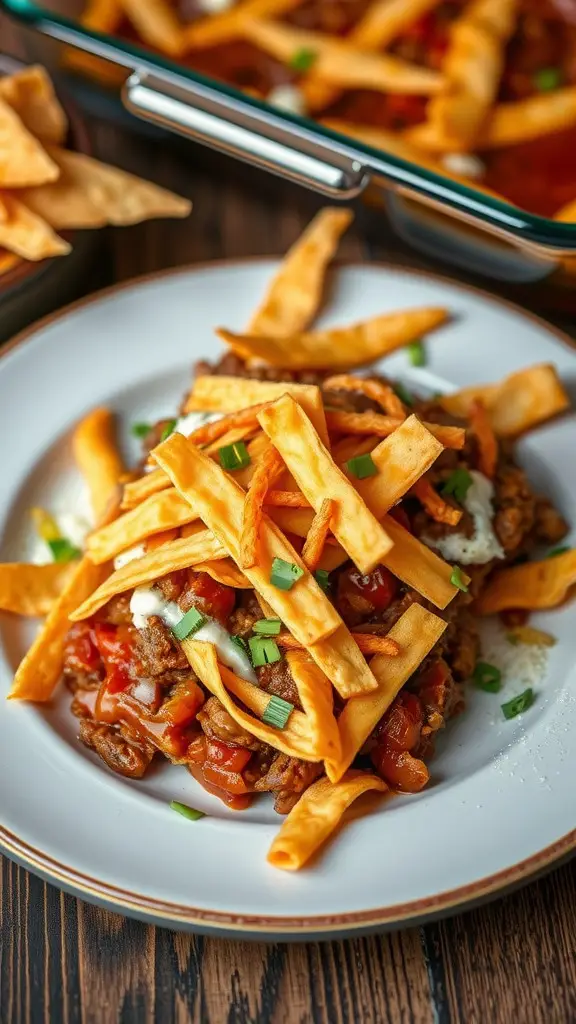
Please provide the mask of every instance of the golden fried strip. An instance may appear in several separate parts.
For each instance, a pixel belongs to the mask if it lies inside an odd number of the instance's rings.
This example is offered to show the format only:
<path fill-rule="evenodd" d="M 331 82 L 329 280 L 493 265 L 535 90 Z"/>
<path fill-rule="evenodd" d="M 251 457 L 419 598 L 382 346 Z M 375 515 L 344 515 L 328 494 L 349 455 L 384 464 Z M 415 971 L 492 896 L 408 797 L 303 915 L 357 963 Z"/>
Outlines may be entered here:
<path fill-rule="evenodd" d="M 388 636 L 380 636 L 376 634 L 352 631 L 352 636 L 354 640 L 363 654 L 371 654 L 384 653 L 392 657 L 398 655 L 400 651 L 399 644 Z M 290 651 L 303 650 L 302 645 L 289 633 L 281 633 L 274 638 L 279 646 Z"/>
<path fill-rule="evenodd" d="M 472 403 L 470 414 L 471 431 L 475 435 L 479 451 L 479 470 L 490 479 L 494 478 L 498 457 L 498 443 L 486 408 L 482 400 L 478 399 Z"/>
<path fill-rule="evenodd" d="M 337 757 L 341 752 L 341 748 L 339 732 L 333 709 L 334 699 L 333 689 L 330 681 L 304 649 L 287 651 L 286 659 L 296 686 L 303 710 L 307 717 L 312 732 L 324 739 L 318 741 L 318 745 L 338 751 Z"/>
<path fill-rule="evenodd" d="M 36 617 L 47 615 L 67 584 L 78 563 L 69 562 L 67 563 L 51 563 L 39 565 L 26 563 L 0 563 L 0 610 L 25 616 Z"/>
<path fill-rule="evenodd" d="M 152 536 L 199 519 L 191 505 L 171 487 L 151 496 L 107 525 L 93 532 L 87 539 L 87 552 L 94 563 L 103 563 L 131 547 Z"/>
<path fill-rule="evenodd" d="M 379 519 L 408 492 L 415 482 L 427 472 L 442 452 L 443 447 L 440 441 L 412 414 L 399 427 L 372 450 L 371 456 L 380 473 L 354 482 L 357 489 L 375 516 Z"/>
<path fill-rule="evenodd" d="M 48 223 L 38 216 L 23 203 L 16 199 L 14 194 L 8 195 L 7 193 L 2 196 L 3 216 L 0 220 L 0 246 L 28 261 L 34 262 L 49 258 L 68 254 L 71 250 L 70 244 L 55 233 Z"/>
<path fill-rule="evenodd" d="M 401 419 L 406 418 L 406 411 L 402 402 L 393 390 L 391 386 L 373 379 L 344 374 L 340 374 L 328 378 L 323 381 L 323 390 L 346 390 L 362 394 L 368 398 L 378 403 L 387 415 Z"/>
<path fill-rule="evenodd" d="M 440 398 L 439 402 L 446 411 L 455 416 L 465 418 L 470 416 L 475 401 L 481 401 L 486 408 L 492 428 L 498 437 L 514 437 L 570 409 L 570 399 L 559 379 L 555 366 L 548 364 L 537 364 L 515 372 L 497 383 L 473 386 Z"/>
<path fill-rule="evenodd" d="M 314 517 L 301 554 L 302 560 L 310 571 L 315 570 L 319 563 L 327 536 L 331 527 L 331 521 L 336 508 L 336 502 L 330 498 L 325 498 Z"/>
<path fill-rule="evenodd" d="M 529 141 L 557 131 L 570 128 L 576 124 L 576 84 L 559 89 L 534 95 L 522 100 L 500 104 L 495 107 L 479 143 L 481 149 L 493 149 Z"/>
<path fill-rule="evenodd" d="M 240 540 L 240 560 L 242 569 L 250 568 L 257 563 L 258 553 L 258 539 L 264 512 L 263 508 L 268 491 L 284 470 L 284 463 L 278 451 L 269 443 L 257 464 L 244 499 L 244 504 L 242 528 Z"/>
<path fill-rule="evenodd" d="M 198 563 L 194 568 L 196 572 L 205 572 L 209 575 L 216 581 L 226 586 L 232 587 L 236 589 L 253 589 L 251 583 L 243 573 L 241 572 L 230 558 L 226 558 Z"/>
<path fill-rule="evenodd" d="M 336 786 L 324 778 L 312 784 L 302 795 L 283 823 L 269 850 L 267 858 L 270 864 L 280 869 L 292 871 L 300 869 L 328 838 L 338 825 L 345 811 L 357 797 L 371 790 L 386 792 L 388 787 L 379 777 L 361 772 L 350 771 Z"/>
<path fill-rule="evenodd" d="M 369 412 L 355 413 L 340 411 L 328 411 L 326 415 L 329 431 L 338 433 L 375 434 L 381 437 L 387 437 L 396 433 L 404 421 L 400 419 Z M 465 430 L 459 427 L 445 426 L 425 421 L 423 425 L 444 447 L 459 450 L 463 448 L 465 441 Z M 446 408 L 443 398 L 440 403 Z"/>
<path fill-rule="evenodd" d="M 2 158 L 0 165 L 0 188 L 19 188 L 56 180 L 58 176 L 58 169 L 41 144 L 27 128 L 10 104 L 0 94 L 0 151 Z"/>
<path fill-rule="evenodd" d="M 497 571 L 490 579 L 479 597 L 475 600 L 474 608 L 478 615 L 488 615 L 511 609 L 545 609 L 554 607 L 563 602 L 576 582 L 576 550 L 572 549 L 564 553 L 539 561 L 525 563 Z"/>
<path fill-rule="evenodd" d="M 186 49 L 186 38 L 183 26 L 180 23 L 174 9 L 167 0 L 120 0 L 120 4 L 126 16 L 133 24 L 138 34 L 144 42 L 167 55 L 173 57 L 180 57 Z"/>
<path fill-rule="evenodd" d="M 218 45 L 232 41 L 240 35 L 243 21 L 248 18 L 279 17 L 302 4 L 303 0 L 239 0 L 232 9 L 215 15 L 209 15 L 190 24 L 185 30 L 188 48 L 194 50 Z"/>
<path fill-rule="evenodd" d="M 120 479 L 125 471 L 114 435 L 114 418 L 110 410 L 104 407 L 100 407 L 93 410 L 79 422 L 74 431 L 72 442 L 75 460 L 89 490 L 91 504 L 96 520 L 101 519 L 118 487 Z"/>
<path fill-rule="evenodd" d="M 457 526 L 462 517 L 463 513 L 462 509 L 456 509 L 444 500 L 424 476 L 412 486 L 412 493 L 419 500 L 426 511 L 435 521 L 453 526 Z"/>
<path fill-rule="evenodd" d="M 34 65 L 0 78 L 0 98 L 10 105 L 30 133 L 41 142 L 60 144 L 64 142 L 68 131 L 68 119 L 55 93 L 51 79 L 44 68 L 39 65 Z"/>

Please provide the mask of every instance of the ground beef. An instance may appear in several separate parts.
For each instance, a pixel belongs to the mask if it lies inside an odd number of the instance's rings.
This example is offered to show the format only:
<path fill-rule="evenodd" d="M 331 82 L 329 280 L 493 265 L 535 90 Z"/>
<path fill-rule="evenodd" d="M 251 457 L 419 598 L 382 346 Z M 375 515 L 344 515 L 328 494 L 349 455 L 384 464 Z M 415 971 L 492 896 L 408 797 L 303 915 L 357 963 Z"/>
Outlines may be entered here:
<path fill-rule="evenodd" d="M 147 627 L 139 631 L 136 646 L 138 656 L 142 664 L 144 674 L 154 677 L 180 670 L 189 670 L 189 666 L 186 656 L 181 648 L 175 641 L 168 627 L 156 616 L 150 616 Z"/>
<path fill-rule="evenodd" d="M 233 353 L 229 351 L 214 365 L 206 361 L 201 361 L 195 364 L 194 373 L 196 377 L 204 375 L 228 375 L 265 381 L 281 381 L 311 384 L 320 384 L 327 374 L 315 371 L 296 371 L 284 370 L 276 367 L 260 366 L 248 367 L 244 361 Z"/>
<path fill-rule="evenodd" d="M 271 695 L 275 695 L 290 703 L 302 711 L 302 707 L 296 684 L 293 678 L 288 661 L 284 657 L 281 660 L 256 669 L 260 688 Z"/>
<path fill-rule="evenodd" d="M 98 621 L 118 625 L 130 624 L 132 621 L 132 615 L 130 611 L 130 593 L 118 594 L 109 600 L 99 611 L 94 618 Z"/>
<path fill-rule="evenodd" d="M 537 496 L 536 499 L 533 538 L 535 544 L 556 544 L 562 540 L 568 532 L 568 525 L 563 517 L 553 506 L 549 499 L 543 496 Z"/>
<path fill-rule="evenodd" d="M 322 773 L 323 767 L 321 763 L 308 762 L 279 753 L 275 758 L 268 772 L 254 786 L 256 792 L 276 792 L 274 808 L 280 814 L 287 814 L 296 803 L 301 793 Z"/>
<path fill-rule="evenodd" d="M 535 498 L 524 472 L 506 457 L 499 462 L 494 481 L 494 505 L 495 511 L 494 528 L 507 557 L 518 552 L 526 535 L 532 530 L 535 518 Z"/>
<path fill-rule="evenodd" d="M 259 742 L 254 736 L 237 724 L 221 703 L 216 697 L 210 697 L 206 702 L 197 716 L 197 720 L 200 724 L 202 729 L 209 739 L 219 740 L 231 746 L 243 747 L 250 750 L 258 750 Z"/>
<path fill-rule="evenodd" d="M 87 747 L 95 751 L 111 770 L 128 778 L 142 778 L 154 755 L 154 749 L 152 745 L 135 740 L 123 726 L 119 727 L 95 722 L 84 717 L 80 723 L 79 738 Z"/>
<path fill-rule="evenodd" d="M 466 681 L 471 677 L 478 658 L 480 645 L 477 621 L 470 611 L 464 607 L 460 607 L 458 614 L 452 625 L 451 635 L 448 639 L 447 658 L 455 678 L 461 681 Z"/>
<path fill-rule="evenodd" d="M 170 573 L 158 580 L 155 584 L 161 591 L 164 597 L 168 601 L 178 601 L 186 585 L 187 577 L 187 570 L 181 570 Z"/>
<path fill-rule="evenodd" d="M 237 635 L 246 639 L 252 634 L 254 623 L 264 617 L 257 599 L 252 591 L 247 591 L 242 594 L 240 606 L 233 611 L 228 621 L 228 629 L 231 634 Z"/>

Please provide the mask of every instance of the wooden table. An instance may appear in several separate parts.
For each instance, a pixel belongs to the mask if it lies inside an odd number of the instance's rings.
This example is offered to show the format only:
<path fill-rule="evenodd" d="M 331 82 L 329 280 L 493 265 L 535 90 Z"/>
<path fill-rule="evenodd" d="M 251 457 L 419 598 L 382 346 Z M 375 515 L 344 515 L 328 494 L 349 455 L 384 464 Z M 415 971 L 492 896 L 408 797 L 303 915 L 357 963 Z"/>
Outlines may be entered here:
<path fill-rule="evenodd" d="M 382 1024 L 573 1024 L 576 1020 L 576 866 L 575 861 L 512 896 L 449 920 L 380 937 L 319 944 L 265 945 L 196 937 L 147 926 L 104 911 L 64 894 L 4 859 L 1 863 L 0 1024 L 168 1024 L 194 1021 L 209 1024 Z M 91 131 L 99 155 L 193 198 L 195 206 L 191 221 L 161 222 L 109 233 L 106 259 L 85 290 L 161 268 L 211 259 L 283 252 L 319 204 L 313 196 L 258 175 L 247 174 L 229 160 L 208 160 L 200 150 L 164 148 L 96 122 Z M 396 258 L 419 265 L 422 261 L 404 252 L 389 235 L 375 237 L 374 217 L 364 209 L 343 248 L 343 257 L 371 260 Z"/>

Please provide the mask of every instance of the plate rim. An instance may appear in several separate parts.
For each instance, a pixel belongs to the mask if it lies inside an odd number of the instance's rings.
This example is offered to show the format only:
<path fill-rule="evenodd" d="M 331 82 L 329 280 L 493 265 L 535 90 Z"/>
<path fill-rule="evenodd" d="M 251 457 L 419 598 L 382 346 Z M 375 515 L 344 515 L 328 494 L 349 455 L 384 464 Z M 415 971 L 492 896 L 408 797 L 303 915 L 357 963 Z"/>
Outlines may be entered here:
<path fill-rule="evenodd" d="M 576 853 L 576 828 L 525 860 L 477 881 L 421 899 L 362 911 L 296 917 L 238 914 L 162 901 L 120 888 L 92 877 L 48 856 L 41 850 L 25 842 L 0 824 L 0 851 L 34 873 L 80 897 L 129 916 L 137 916 L 153 924 L 190 929 L 216 934 L 282 938 L 352 935 L 415 924 L 471 907 L 521 885 Z M 38 320 L 18 333 L 0 348 L 0 360 L 33 338 L 47 327 L 70 314 L 125 290 L 168 278 L 206 270 L 241 267 L 247 264 L 279 261 L 280 257 L 272 255 L 254 255 L 245 257 L 201 261 L 149 272 L 111 285 L 85 296 Z M 375 269 L 399 271 L 411 277 L 435 281 L 466 293 L 476 295 L 541 327 L 576 355 L 576 342 L 566 333 L 537 314 L 486 290 L 428 270 L 397 265 L 390 261 L 334 260 L 332 269 Z"/>

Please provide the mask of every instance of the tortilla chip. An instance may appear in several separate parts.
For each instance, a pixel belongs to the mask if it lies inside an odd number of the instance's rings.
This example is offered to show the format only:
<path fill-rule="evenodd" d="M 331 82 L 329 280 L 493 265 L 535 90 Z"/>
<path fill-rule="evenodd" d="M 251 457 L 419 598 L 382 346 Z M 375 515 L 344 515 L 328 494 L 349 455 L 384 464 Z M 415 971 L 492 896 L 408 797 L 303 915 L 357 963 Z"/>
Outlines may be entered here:
<path fill-rule="evenodd" d="M 26 260 L 34 262 L 68 253 L 72 250 L 70 244 L 55 234 L 51 227 L 12 195 L 4 195 L 2 199 L 8 218 L 0 222 L 0 246 L 21 257 Z"/>
<path fill-rule="evenodd" d="M 358 771 L 351 771 L 335 786 L 325 778 L 313 783 L 302 795 L 283 823 L 268 852 L 267 861 L 275 867 L 290 871 L 299 870 L 329 837 L 337 827 L 345 811 L 357 797 L 371 790 L 386 792 L 388 787 L 384 781 L 377 776 Z"/>
<path fill-rule="evenodd" d="M 254 335 L 290 336 L 304 331 L 314 319 L 321 305 L 327 268 L 337 248 L 340 237 L 349 226 L 354 215 L 349 209 L 328 207 L 319 211 L 300 237 L 287 252 L 267 291 L 265 298 L 250 320 L 246 333 Z"/>
<path fill-rule="evenodd" d="M 240 542 L 240 559 L 242 569 L 253 566 L 257 563 L 259 535 L 262 519 L 264 514 L 263 507 L 268 491 L 284 470 L 284 464 L 278 451 L 269 443 L 257 463 L 244 500 L 243 521 Z"/>
<path fill-rule="evenodd" d="M 174 9 L 167 0 L 120 0 L 120 5 L 126 16 L 132 23 L 140 38 L 149 45 L 167 55 L 176 58 L 182 56 L 186 47 L 186 41 L 184 29 L 180 22 Z"/>
<path fill-rule="evenodd" d="M 378 444 L 371 452 L 372 459 L 379 471 L 376 475 L 360 480 L 354 480 L 354 485 L 374 515 L 379 519 L 409 491 L 413 486 L 431 467 L 444 448 L 437 438 L 412 414 L 393 433 Z"/>
<path fill-rule="evenodd" d="M 57 180 L 59 170 L 41 144 L 27 129 L 17 114 L 6 100 L 0 96 L 0 188 L 19 188 Z"/>
<path fill-rule="evenodd" d="M 285 23 L 246 18 L 242 23 L 242 37 L 284 64 L 290 64 L 295 54 L 304 49 L 315 53 L 314 73 L 325 81 L 343 88 L 362 89 L 385 93 L 396 93 L 412 95 L 430 95 L 439 91 L 443 84 L 442 76 L 433 70 L 406 62 L 396 57 L 355 49 L 348 41 L 329 35 L 297 28 Z"/>
<path fill-rule="evenodd" d="M 258 357 L 271 365 L 293 370 L 330 368 L 337 369 L 347 369 L 373 362 L 395 350 L 412 342 L 446 322 L 449 313 L 443 308 L 417 308 L 404 311 L 385 314 L 345 328 L 334 328 L 284 337 L 241 335 L 219 328 L 216 333 L 243 359 Z"/>
<path fill-rule="evenodd" d="M 52 563 L 41 565 L 22 563 L 0 563 L 0 610 L 25 616 L 38 617 L 47 615 L 67 584 L 78 563 L 69 562 L 67 563 Z"/>
<path fill-rule="evenodd" d="M 353 413 L 337 411 L 328 411 L 326 415 L 329 429 L 332 432 L 367 434 L 377 434 L 383 437 L 387 437 L 396 432 L 405 421 L 371 412 Z M 463 448 L 465 443 L 465 429 L 457 427 L 440 425 L 424 421 L 423 425 L 444 447 L 459 450 Z"/>
<path fill-rule="evenodd" d="M 304 0 L 239 0 L 232 8 L 219 14 L 209 15 L 194 21 L 185 28 L 187 48 L 192 50 L 215 46 L 226 43 L 238 38 L 241 33 L 242 23 L 247 18 L 279 17 L 300 5 Z"/>
<path fill-rule="evenodd" d="M 488 615 L 511 609 L 528 609 L 533 610 L 551 608 L 563 602 L 568 595 L 570 588 L 576 584 L 576 550 L 572 549 L 564 553 L 539 561 L 525 563 L 497 571 L 489 580 L 485 588 L 475 602 L 474 608 L 478 615 Z"/>
<path fill-rule="evenodd" d="M 125 470 L 114 438 L 114 417 L 109 409 L 101 407 L 93 410 L 75 428 L 72 441 L 75 460 L 88 488 L 92 507 L 97 520 L 101 518 L 109 504 L 119 485 L 119 481 Z"/>
<path fill-rule="evenodd" d="M 120 516 L 108 525 L 93 532 L 87 539 L 87 552 L 96 564 L 106 562 L 122 552 L 155 534 L 184 525 L 198 519 L 197 515 L 189 502 L 180 496 L 174 488 L 170 487 L 151 496 L 136 507 Z"/>
<path fill-rule="evenodd" d="M 295 683 L 303 710 L 307 717 L 311 730 L 318 738 L 318 747 L 325 747 L 324 757 L 339 757 L 341 753 L 340 736 L 333 709 L 333 690 L 330 680 L 318 667 L 304 649 L 287 651 L 286 658 L 293 679 Z M 338 751 L 335 755 L 330 755 L 329 750 Z"/>
<path fill-rule="evenodd" d="M 265 408 L 259 415 L 259 422 L 281 455 L 301 490 L 318 514 L 325 497 L 332 497 L 335 505 L 331 523 L 332 531 L 362 573 L 368 573 L 383 560 L 391 546 L 390 539 L 376 518 L 367 507 L 355 488 L 335 464 L 305 413 L 288 394 Z"/>
<path fill-rule="evenodd" d="M 391 629 L 388 636 L 400 644 L 400 654 L 392 657 L 382 654 L 376 655 L 369 664 L 378 681 L 378 690 L 373 693 L 356 698 L 346 704 L 339 718 L 339 729 L 342 746 L 342 756 L 337 760 L 326 764 L 327 775 L 334 783 L 340 779 L 389 707 L 400 690 L 435 645 L 447 627 L 446 622 L 417 604 L 412 604 Z"/>
<path fill-rule="evenodd" d="M 320 507 L 313 520 L 301 553 L 302 560 L 310 571 L 314 571 L 318 566 L 326 540 L 331 528 L 331 521 L 336 509 L 336 502 L 330 498 L 325 498 L 322 502 Z"/>
<path fill-rule="evenodd" d="M 208 530 L 188 538 L 180 538 L 131 561 L 115 571 L 69 615 L 72 621 L 79 621 L 90 617 L 113 597 L 141 585 L 153 582 L 172 572 L 192 567 L 199 563 L 225 557 L 226 553 L 218 541 Z"/>
<path fill-rule="evenodd" d="M 284 394 L 290 394 L 306 412 L 324 442 L 329 442 L 321 391 L 317 385 L 296 384 L 291 382 L 269 382 L 223 375 L 219 376 L 202 375 L 196 378 L 184 408 L 185 413 L 197 410 L 207 410 L 217 412 L 233 412 L 274 401 Z"/>
<path fill-rule="evenodd" d="M 291 714 L 284 729 L 277 729 L 260 721 L 270 701 L 270 696 L 255 685 L 238 677 L 219 663 L 214 645 L 189 638 L 180 643 L 195 674 L 209 691 L 219 699 L 233 719 L 244 729 L 248 731 L 262 742 L 266 743 L 286 754 L 308 761 L 320 760 L 315 744 L 320 737 L 316 737 L 305 714 L 295 709 Z M 240 708 L 231 698 L 230 691 L 254 714 L 249 714 Z"/>
<path fill-rule="evenodd" d="M 264 503 L 269 506 L 278 507 L 310 508 L 310 504 L 304 496 L 298 491 L 290 491 L 272 490 L 267 493 Z M 273 519 L 273 514 L 270 513 Z"/>
<path fill-rule="evenodd" d="M 555 367 L 549 364 L 537 364 L 512 374 L 497 384 L 473 386 L 440 398 L 439 403 L 452 415 L 463 418 L 470 417 L 474 401 L 481 401 L 486 408 L 492 427 L 498 437 L 514 437 L 570 409 L 570 400 L 557 374 Z"/>
<path fill-rule="evenodd" d="M 470 421 L 471 431 L 475 436 L 478 448 L 478 468 L 488 479 L 494 479 L 498 457 L 498 443 L 486 408 L 482 400 L 477 400 L 472 403 L 470 414 Z"/>
<path fill-rule="evenodd" d="M 64 644 L 69 628 L 69 617 L 78 604 L 85 600 L 101 583 L 107 572 L 105 567 L 95 565 L 85 556 L 75 566 L 64 589 L 53 603 L 45 622 L 18 668 L 15 675 L 9 698 L 36 701 L 48 701 L 61 676 L 62 671 Z"/>
<path fill-rule="evenodd" d="M 14 110 L 27 130 L 37 139 L 44 143 L 63 144 L 66 138 L 68 130 L 68 119 L 55 93 L 50 77 L 41 65 L 33 65 L 14 73 L 0 78 L 0 98 Z"/>

